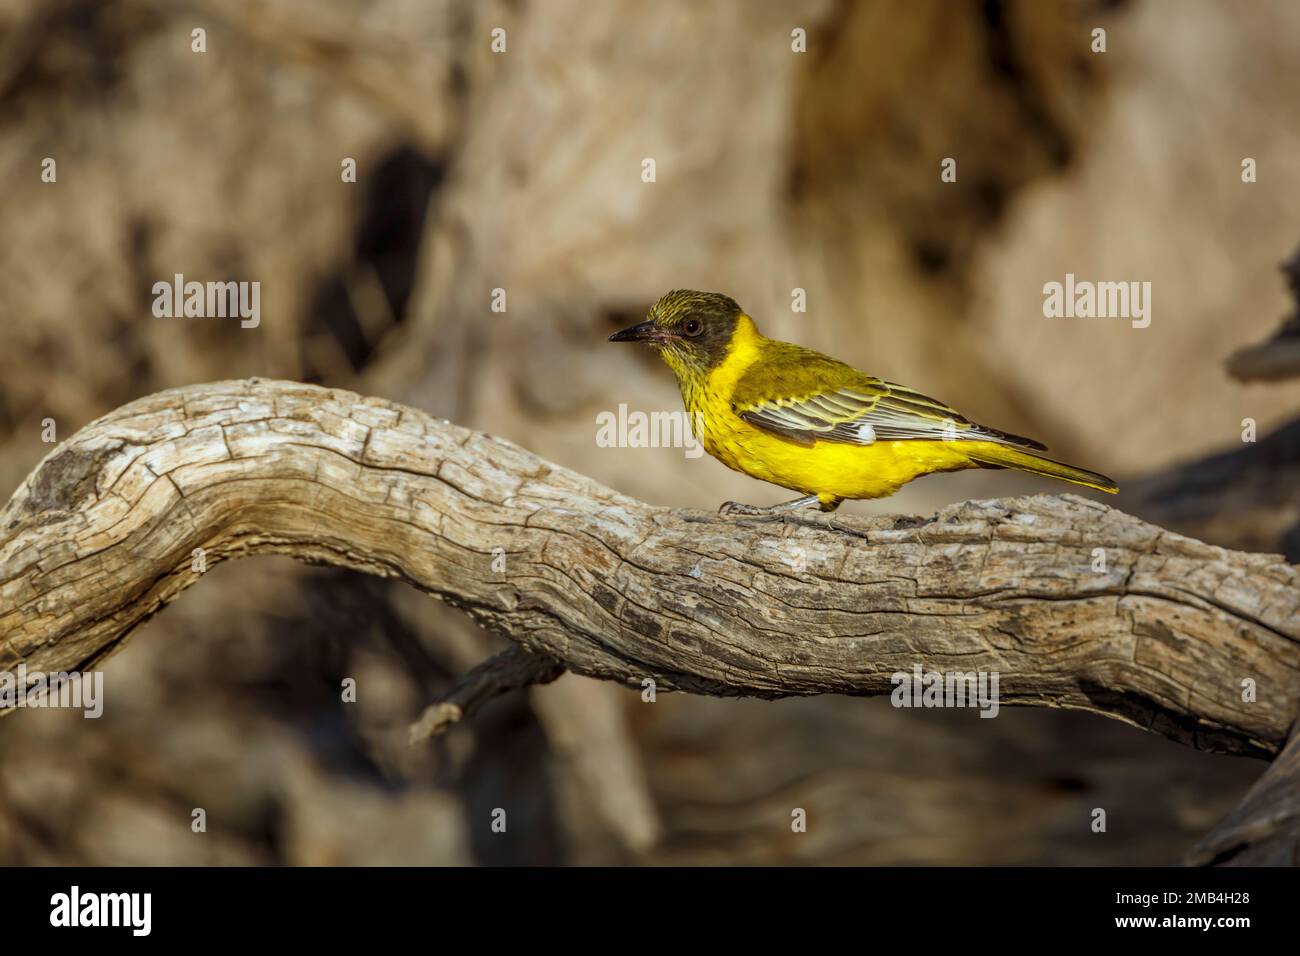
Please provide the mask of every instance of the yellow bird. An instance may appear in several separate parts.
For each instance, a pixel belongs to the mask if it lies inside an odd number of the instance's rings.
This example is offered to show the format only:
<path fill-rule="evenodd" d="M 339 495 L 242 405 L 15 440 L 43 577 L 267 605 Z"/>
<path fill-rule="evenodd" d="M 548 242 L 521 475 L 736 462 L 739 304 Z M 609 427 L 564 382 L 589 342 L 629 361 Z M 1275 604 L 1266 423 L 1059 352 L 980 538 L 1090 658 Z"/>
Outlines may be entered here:
<path fill-rule="evenodd" d="M 1111 478 L 1038 455 L 1047 448 L 1039 442 L 971 422 L 949 406 L 904 387 L 881 380 L 817 352 L 764 337 L 733 299 L 720 294 L 681 290 L 668 293 L 652 307 L 646 321 L 611 335 L 610 341 L 643 342 L 655 348 L 676 375 L 693 430 L 709 454 L 736 471 L 802 493 L 802 497 L 767 509 L 728 501 L 722 508 L 725 513 L 759 514 L 785 511 L 817 503 L 823 511 L 833 511 L 845 499 L 883 498 L 920 475 L 974 468 L 1010 468 L 1063 480 L 1110 493 L 1119 490 Z"/>

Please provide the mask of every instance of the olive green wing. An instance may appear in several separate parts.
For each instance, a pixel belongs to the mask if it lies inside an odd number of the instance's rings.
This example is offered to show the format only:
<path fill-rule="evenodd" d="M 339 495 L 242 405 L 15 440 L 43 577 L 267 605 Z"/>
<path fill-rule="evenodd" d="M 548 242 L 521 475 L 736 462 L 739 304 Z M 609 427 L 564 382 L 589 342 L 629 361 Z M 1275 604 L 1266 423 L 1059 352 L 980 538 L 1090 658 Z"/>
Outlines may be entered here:
<path fill-rule="evenodd" d="M 1047 450 L 1040 442 L 973 423 L 946 404 L 902 386 L 883 381 L 816 352 L 783 343 L 771 343 L 780 347 L 769 351 L 739 379 L 733 397 L 732 410 L 749 424 L 804 446 L 820 441 L 867 445 L 880 441 L 913 440 L 970 440 L 989 441 L 1036 450 Z"/>

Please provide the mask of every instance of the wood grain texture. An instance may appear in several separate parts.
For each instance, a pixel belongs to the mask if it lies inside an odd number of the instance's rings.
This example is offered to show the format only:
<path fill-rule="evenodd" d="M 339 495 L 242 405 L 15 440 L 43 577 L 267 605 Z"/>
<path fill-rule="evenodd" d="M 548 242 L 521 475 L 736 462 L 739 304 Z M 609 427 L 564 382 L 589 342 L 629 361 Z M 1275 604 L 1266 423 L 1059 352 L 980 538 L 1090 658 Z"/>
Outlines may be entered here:
<path fill-rule="evenodd" d="M 538 458 L 515 445 L 383 400 L 295 383 L 253 379 L 185 387 L 141 398 L 90 424 L 55 449 L 20 487 L 0 516 L 0 667 L 50 671 L 92 668 L 195 579 L 192 551 L 204 548 L 207 565 L 253 553 L 277 553 L 399 579 L 461 608 L 481 624 L 581 675 L 715 695 L 884 694 L 897 671 L 997 671 L 1002 703 L 1066 707 L 1108 714 L 1203 749 L 1271 757 L 1285 743 L 1300 700 L 1300 596 L 1296 569 L 1276 556 L 1228 551 L 1173 534 L 1097 503 L 1069 495 L 966 502 L 927 518 L 820 516 L 773 520 L 651 507 Z M 1247 678 L 1259 689 L 1255 702 L 1241 700 Z"/>

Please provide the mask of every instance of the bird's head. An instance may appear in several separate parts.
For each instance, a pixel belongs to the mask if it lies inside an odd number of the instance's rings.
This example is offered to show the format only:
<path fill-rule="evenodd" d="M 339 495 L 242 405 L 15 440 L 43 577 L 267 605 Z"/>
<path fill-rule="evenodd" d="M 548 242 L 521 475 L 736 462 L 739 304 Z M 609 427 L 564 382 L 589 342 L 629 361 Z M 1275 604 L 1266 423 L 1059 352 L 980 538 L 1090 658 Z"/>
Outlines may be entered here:
<path fill-rule="evenodd" d="M 738 326 L 744 315 L 737 303 L 726 295 L 677 289 L 662 297 L 651 307 L 646 321 L 610 335 L 610 342 L 643 342 L 657 349 L 663 359 L 679 377 L 705 375 L 725 359 Z"/>

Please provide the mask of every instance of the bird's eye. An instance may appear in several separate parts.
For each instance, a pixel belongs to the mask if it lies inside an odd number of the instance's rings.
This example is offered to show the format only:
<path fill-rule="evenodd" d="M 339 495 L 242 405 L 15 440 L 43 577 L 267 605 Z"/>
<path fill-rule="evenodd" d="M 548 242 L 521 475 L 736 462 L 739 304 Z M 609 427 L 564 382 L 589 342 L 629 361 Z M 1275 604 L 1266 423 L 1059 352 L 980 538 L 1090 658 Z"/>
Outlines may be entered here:
<path fill-rule="evenodd" d="M 698 336 L 702 330 L 702 324 L 700 320 L 692 318 L 685 323 L 683 328 L 686 335 L 691 336 Z"/>

